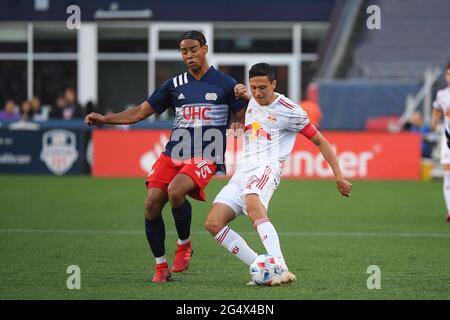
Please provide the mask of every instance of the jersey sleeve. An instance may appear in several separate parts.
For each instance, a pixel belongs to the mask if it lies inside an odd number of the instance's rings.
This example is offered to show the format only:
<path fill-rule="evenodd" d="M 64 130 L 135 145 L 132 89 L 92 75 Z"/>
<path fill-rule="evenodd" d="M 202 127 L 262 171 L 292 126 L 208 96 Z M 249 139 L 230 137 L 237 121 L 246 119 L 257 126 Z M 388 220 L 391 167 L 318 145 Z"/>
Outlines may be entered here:
<path fill-rule="evenodd" d="M 440 110 L 444 109 L 442 107 L 442 106 L 440 94 L 440 93 L 438 90 L 435 101 L 433 103 L 433 108 Z"/>
<path fill-rule="evenodd" d="M 167 108 L 171 106 L 171 95 L 170 91 L 171 87 L 172 86 L 171 81 L 168 80 L 165 82 L 155 91 L 147 98 L 147 102 L 160 114 L 164 112 Z"/>
<path fill-rule="evenodd" d="M 287 130 L 292 131 L 298 132 L 305 136 L 306 138 L 310 139 L 316 135 L 317 131 L 315 127 L 310 121 L 308 117 L 306 112 L 301 108 L 297 107 L 289 114 L 287 124 Z"/>

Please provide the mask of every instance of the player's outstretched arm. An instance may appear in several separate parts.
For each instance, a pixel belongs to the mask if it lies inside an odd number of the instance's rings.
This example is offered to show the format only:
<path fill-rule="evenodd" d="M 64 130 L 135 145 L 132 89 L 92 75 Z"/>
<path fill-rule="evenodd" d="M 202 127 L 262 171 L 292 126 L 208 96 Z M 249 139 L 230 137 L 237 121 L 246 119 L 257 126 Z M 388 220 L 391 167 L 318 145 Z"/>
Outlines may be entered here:
<path fill-rule="evenodd" d="M 156 112 L 152 106 L 145 100 L 143 103 L 139 105 L 126 110 L 122 112 L 104 115 L 97 113 L 90 113 L 85 117 L 84 122 L 88 125 L 111 124 L 115 125 L 126 124 L 132 124 L 140 121 L 148 117 Z"/>
<path fill-rule="evenodd" d="M 344 196 L 349 197 L 352 189 L 352 185 L 344 176 L 341 170 L 335 154 L 333 150 L 328 142 L 323 135 L 318 131 L 311 140 L 319 149 L 325 159 L 330 165 L 334 174 L 338 191 Z"/>

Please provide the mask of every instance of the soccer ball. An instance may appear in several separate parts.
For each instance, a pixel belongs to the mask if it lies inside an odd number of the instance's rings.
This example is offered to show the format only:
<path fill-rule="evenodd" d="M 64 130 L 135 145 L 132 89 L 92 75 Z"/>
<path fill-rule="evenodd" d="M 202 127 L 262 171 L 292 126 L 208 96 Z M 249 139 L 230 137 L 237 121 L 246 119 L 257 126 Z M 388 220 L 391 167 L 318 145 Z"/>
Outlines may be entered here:
<path fill-rule="evenodd" d="M 263 286 L 270 286 L 274 277 L 279 276 L 283 273 L 283 269 L 281 263 L 278 258 L 272 255 L 267 254 L 263 254 L 258 256 L 249 267 L 251 281 L 258 285 Z"/>

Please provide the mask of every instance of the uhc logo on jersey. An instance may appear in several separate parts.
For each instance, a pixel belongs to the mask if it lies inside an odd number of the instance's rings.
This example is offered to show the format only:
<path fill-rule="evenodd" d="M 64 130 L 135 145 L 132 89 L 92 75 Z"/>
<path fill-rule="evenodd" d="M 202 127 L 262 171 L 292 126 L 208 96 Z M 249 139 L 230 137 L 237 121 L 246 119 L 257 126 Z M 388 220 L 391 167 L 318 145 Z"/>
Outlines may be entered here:
<path fill-rule="evenodd" d="M 176 109 L 176 116 L 174 122 L 174 127 L 177 128 L 198 127 L 201 126 L 224 126 L 227 124 L 228 114 L 228 105 L 218 105 L 212 104 L 205 103 L 201 104 L 187 104 L 180 107 Z"/>
<path fill-rule="evenodd" d="M 211 107 L 206 106 L 202 107 L 198 106 L 187 106 L 183 108 L 183 119 L 186 120 L 211 120 L 211 117 L 209 116 L 211 112 Z"/>

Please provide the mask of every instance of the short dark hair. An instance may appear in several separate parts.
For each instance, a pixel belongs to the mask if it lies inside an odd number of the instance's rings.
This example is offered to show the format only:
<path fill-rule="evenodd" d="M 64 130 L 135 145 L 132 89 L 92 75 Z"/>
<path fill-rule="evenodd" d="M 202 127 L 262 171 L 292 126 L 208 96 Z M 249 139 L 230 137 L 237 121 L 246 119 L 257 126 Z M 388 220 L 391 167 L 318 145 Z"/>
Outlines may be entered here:
<path fill-rule="evenodd" d="M 195 30 L 191 30 L 186 32 L 185 32 L 181 35 L 179 40 L 179 44 L 184 40 L 190 39 L 195 40 L 197 40 L 200 44 L 201 46 L 206 45 L 207 42 L 205 37 L 203 33 L 199 31 Z"/>
<path fill-rule="evenodd" d="M 450 60 L 447 65 L 447 69 L 445 70 L 449 70 L 450 68 Z"/>
<path fill-rule="evenodd" d="M 266 63 L 257 63 L 259 64 L 255 64 L 250 68 L 249 73 L 249 77 L 250 79 L 254 77 L 261 76 L 267 76 L 270 82 L 271 82 L 276 79 L 275 78 L 275 74 L 274 70 L 272 66 Z"/>

